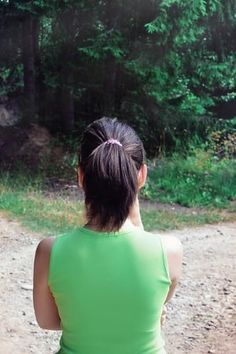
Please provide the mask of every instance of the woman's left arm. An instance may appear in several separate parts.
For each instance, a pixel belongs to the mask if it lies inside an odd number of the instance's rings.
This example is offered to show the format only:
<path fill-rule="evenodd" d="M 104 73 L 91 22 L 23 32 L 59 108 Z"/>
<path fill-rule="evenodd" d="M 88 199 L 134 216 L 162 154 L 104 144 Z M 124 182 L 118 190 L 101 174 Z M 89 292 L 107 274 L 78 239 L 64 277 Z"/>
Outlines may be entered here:
<path fill-rule="evenodd" d="M 35 314 L 38 323 L 41 328 L 51 330 L 61 330 L 60 319 L 55 301 L 53 296 L 48 285 L 48 278 L 50 258 L 51 251 L 54 240 L 54 238 L 48 238 L 42 240 L 39 244 L 35 253 L 34 268 L 33 291 L 33 299 Z"/>

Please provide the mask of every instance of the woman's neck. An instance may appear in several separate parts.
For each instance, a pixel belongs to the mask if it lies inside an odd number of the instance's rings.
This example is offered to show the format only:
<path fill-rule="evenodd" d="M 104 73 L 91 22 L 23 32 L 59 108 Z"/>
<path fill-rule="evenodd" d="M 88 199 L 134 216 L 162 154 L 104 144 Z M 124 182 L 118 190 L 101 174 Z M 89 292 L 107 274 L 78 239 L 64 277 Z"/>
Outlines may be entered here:
<path fill-rule="evenodd" d="M 140 211 L 139 201 L 137 196 L 130 210 L 129 214 L 127 218 L 118 231 L 128 231 L 134 229 L 144 229 L 141 218 Z M 109 227 L 101 229 L 101 228 L 95 219 L 93 222 L 88 222 L 85 226 L 85 227 L 95 231 L 102 232 L 108 232 L 110 231 Z"/>
<path fill-rule="evenodd" d="M 140 227 L 133 224 L 130 218 L 131 217 L 128 217 L 123 224 L 119 230 L 117 230 L 117 232 L 122 231 L 127 231 L 140 229 L 141 228 Z M 89 222 L 85 224 L 85 227 L 88 229 L 99 232 L 108 232 L 111 230 L 105 228 L 101 229 L 98 224 Z M 144 228 L 142 227 L 141 227 L 142 230 Z"/>

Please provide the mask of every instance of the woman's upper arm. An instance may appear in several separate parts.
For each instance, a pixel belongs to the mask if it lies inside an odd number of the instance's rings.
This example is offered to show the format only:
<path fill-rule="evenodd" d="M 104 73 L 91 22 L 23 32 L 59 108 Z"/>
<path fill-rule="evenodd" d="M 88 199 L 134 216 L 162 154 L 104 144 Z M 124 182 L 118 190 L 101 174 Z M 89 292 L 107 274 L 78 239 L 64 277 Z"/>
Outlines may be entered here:
<path fill-rule="evenodd" d="M 54 240 L 54 238 L 48 238 L 41 241 L 36 249 L 34 265 L 33 293 L 33 298 L 35 314 L 38 323 L 41 328 L 48 329 L 60 329 L 60 319 L 57 308 L 55 303 L 54 298 L 49 288 L 48 283 L 48 278 L 50 258 L 51 251 Z"/>
<path fill-rule="evenodd" d="M 169 270 L 170 280 L 171 280 L 171 284 L 169 292 L 167 296 L 166 302 L 170 300 L 172 297 L 174 293 L 177 284 L 181 276 L 182 272 L 183 249 L 182 245 L 179 239 L 173 236 L 165 235 L 166 236 L 162 236 L 162 240 L 165 252 L 166 252 Z"/>

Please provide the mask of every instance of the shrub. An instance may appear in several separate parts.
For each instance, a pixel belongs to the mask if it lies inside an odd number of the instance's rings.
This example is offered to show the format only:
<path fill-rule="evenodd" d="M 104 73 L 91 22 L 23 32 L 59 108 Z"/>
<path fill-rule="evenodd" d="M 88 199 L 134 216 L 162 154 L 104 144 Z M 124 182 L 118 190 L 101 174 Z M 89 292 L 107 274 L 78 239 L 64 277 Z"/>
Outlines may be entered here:
<path fill-rule="evenodd" d="M 236 199 L 236 160 L 225 158 L 221 160 L 213 156 L 211 151 L 207 151 L 202 148 L 198 148 L 187 157 L 176 153 L 169 157 L 158 161 L 157 166 L 150 165 L 148 181 L 142 192 L 143 197 L 154 200 L 156 199 L 162 202 L 173 203 L 178 203 L 182 205 L 190 207 L 197 206 L 210 206 L 223 207 L 231 200 Z"/>

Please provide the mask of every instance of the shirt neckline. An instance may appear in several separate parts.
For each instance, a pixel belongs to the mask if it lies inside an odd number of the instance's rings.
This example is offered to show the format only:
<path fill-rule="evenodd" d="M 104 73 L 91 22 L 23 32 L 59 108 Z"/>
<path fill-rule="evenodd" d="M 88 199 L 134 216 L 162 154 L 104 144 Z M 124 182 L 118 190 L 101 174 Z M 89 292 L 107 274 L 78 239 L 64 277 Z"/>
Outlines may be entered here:
<path fill-rule="evenodd" d="M 132 233 L 137 230 L 132 229 L 126 230 L 122 230 L 113 232 L 97 231 L 90 229 L 84 226 L 79 228 L 79 231 L 81 231 L 85 234 L 89 236 L 106 237 L 115 237 L 124 236 L 128 235 Z"/>

